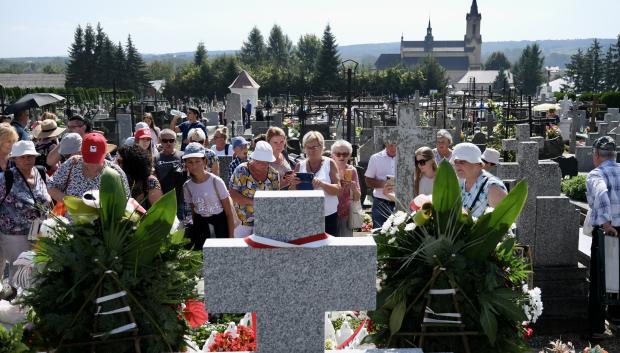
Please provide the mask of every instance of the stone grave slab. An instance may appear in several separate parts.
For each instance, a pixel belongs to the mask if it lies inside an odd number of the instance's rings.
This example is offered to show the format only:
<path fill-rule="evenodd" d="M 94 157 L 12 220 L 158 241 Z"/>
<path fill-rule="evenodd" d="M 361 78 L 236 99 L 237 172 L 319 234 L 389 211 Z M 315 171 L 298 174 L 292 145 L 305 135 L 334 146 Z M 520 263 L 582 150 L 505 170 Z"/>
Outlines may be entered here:
<path fill-rule="evenodd" d="M 218 156 L 218 160 L 220 171 L 219 175 L 225 183 L 228 188 L 230 178 L 231 176 L 229 172 L 229 167 L 232 161 L 233 157 L 231 156 Z"/>
<path fill-rule="evenodd" d="M 209 112 L 207 113 L 206 114 L 206 126 L 218 126 L 219 124 L 219 116 L 218 112 Z"/>
<path fill-rule="evenodd" d="M 398 108 L 398 125 L 395 127 L 374 127 L 374 140 L 375 150 L 381 150 L 385 142 L 397 143 L 396 197 L 398 201 L 396 206 L 408 205 L 413 198 L 414 194 L 413 189 L 413 175 L 415 175 L 415 149 L 425 146 L 434 147 L 436 143 L 436 136 L 438 129 L 430 127 L 422 127 L 418 126 L 419 112 L 416 105 L 410 104 L 400 104 Z M 454 131 L 449 132 L 454 136 Z"/>
<path fill-rule="evenodd" d="M 579 241 L 579 211 L 570 202 L 569 198 L 565 196 L 538 196 L 536 199 L 536 218 L 535 222 L 536 226 L 535 232 L 536 236 L 535 242 L 532 250 L 535 266 L 574 266 L 577 262 L 577 257 Z"/>
<path fill-rule="evenodd" d="M 519 180 L 525 179 L 528 183 L 529 192 L 525 205 L 517 221 L 517 237 L 521 243 L 531 245 L 535 244 L 536 224 L 536 196 L 556 196 L 560 195 L 561 172 L 557 163 L 548 160 L 538 161 L 538 155 L 539 143 L 532 141 L 518 143 L 517 158 L 517 163 L 511 163 L 501 162 L 498 166 L 498 177 L 503 180 L 508 180 L 512 179 Z"/>
<path fill-rule="evenodd" d="M 585 111 L 570 111 L 568 115 L 568 120 L 571 122 L 570 126 L 569 149 L 569 153 L 575 154 L 576 152 L 577 132 L 581 131 L 586 122 L 585 115 Z M 582 112 L 582 114 L 577 113 Z"/>
<path fill-rule="evenodd" d="M 324 352 L 325 328 L 325 312 L 333 311 L 374 309 L 376 302 L 376 246 L 372 237 L 331 238 L 328 245 L 316 248 L 294 248 L 260 249 L 249 247 L 243 239 L 208 239 L 204 246 L 205 305 L 208 311 L 216 313 L 233 312 L 257 312 L 257 352 L 284 353 L 294 352 L 311 353 Z M 312 209 L 311 214 L 323 211 L 323 192 L 314 191 L 298 191 L 292 194 L 288 191 L 258 191 L 255 195 L 256 235 L 273 239 L 271 228 L 288 226 L 288 231 L 274 237 L 282 239 L 295 239 L 315 234 L 318 228 L 324 229 L 324 216 L 310 218 L 302 211 Z M 280 218 L 274 222 L 273 214 L 282 214 L 288 222 L 282 223 Z M 258 208 L 266 208 L 271 212 L 261 212 Z M 261 223 L 268 225 L 262 228 Z"/>
<path fill-rule="evenodd" d="M 253 136 L 257 136 L 261 134 L 265 134 L 269 128 L 269 122 L 265 121 L 251 121 L 251 129 Z"/>

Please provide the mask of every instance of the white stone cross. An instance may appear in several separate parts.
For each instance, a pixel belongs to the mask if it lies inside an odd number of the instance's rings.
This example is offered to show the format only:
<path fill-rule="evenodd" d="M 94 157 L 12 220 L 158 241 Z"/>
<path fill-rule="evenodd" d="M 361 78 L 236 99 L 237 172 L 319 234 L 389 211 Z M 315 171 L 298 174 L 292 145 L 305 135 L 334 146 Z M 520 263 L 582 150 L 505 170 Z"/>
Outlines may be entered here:
<path fill-rule="evenodd" d="M 501 179 L 506 181 L 511 180 L 526 180 L 528 184 L 528 195 L 523 209 L 517 221 L 517 237 L 522 244 L 535 245 L 536 217 L 536 198 L 539 196 L 559 196 L 561 192 L 560 188 L 561 178 L 561 173 L 558 163 L 548 160 L 538 161 L 538 143 L 533 141 L 527 141 L 518 143 L 516 163 L 501 162 L 498 167 L 498 171 L 497 176 Z"/>
<path fill-rule="evenodd" d="M 410 104 L 400 104 L 398 110 L 398 123 L 396 127 L 374 127 L 375 146 L 379 146 L 387 142 L 396 143 L 397 147 L 396 190 L 397 206 L 403 206 L 408 207 L 409 203 L 414 198 L 414 190 L 413 190 L 415 170 L 415 153 L 416 149 L 424 146 L 434 148 L 436 144 L 436 134 L 440 129 L 432 127 L 422 127 L 417 124 L 419 113 L 418 107 Z M 449 130 L 453 136 L 455 131 Z"/>
<path fill-rule="evenodd" d="M 575 153 L 576 147 L 576 135 L 578 130 L 584 125 L 586 121 L 585 116 L 585 112 L 581 113 L 577 113 L 577 111 L 572 111 L 567 115 L 571 118 L 569 148 L 569 153 Z"/>
<path fill-rule="evenodd" d="M 300 352 L 324 352 L 325 335 L 324 330 L 325 311 L 366 310 L 374 309 L 376 304 L 376 246 L 372 237 L 343 237 L 332 239 L 329 244 L 318 248 L 294 248 L 260 249 L 250 247 L 241 239 L 207 239 L 204 246 L 205 309 L 213 313 L 257 312 L 257 352 L 281 353 Z M 323 191 L 259 191 L 254 196 L 255 229 L 256 235 L 286 242 L 303 237 L 324 232 L 324 198 Z"/>

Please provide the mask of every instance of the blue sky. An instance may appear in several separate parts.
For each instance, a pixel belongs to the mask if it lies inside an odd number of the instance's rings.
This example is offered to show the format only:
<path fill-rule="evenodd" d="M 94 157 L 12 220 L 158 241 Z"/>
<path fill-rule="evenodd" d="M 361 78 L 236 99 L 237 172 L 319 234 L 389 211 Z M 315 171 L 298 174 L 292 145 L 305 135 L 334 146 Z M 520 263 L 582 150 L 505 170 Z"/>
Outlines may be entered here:
<path fill-rule="evenodd" d="M 407 40 L 422 40 L 430 15 L 435 40 L 461 40 L 465 30 L 465 15 L 471 4 L 471 0 L 322 0 L 302 1 L 266 0 L 255 1 L 207 0 L 135 0 L 80 1 L 76 0 L 36 0 L 24 1 L 0 0 L 0 7 L 3 13 L 12 15 L 3 17 L 0 29 L 0 57 L 45 56 L 66 55 L 77 24 L 100 23 L 113 41 L 125 41 L 129 33 L 142 53 L 165 53 L 194 50 L 199 41 L 204 41 L 208 50 L 238 49 L 255 24 L 267 38 L 271 26 L 277 22 L 295 43 L 300 35 L 307 33 L 321 34 L 326 24 L 330 23 L 340 45 L 399 41 L 402 32 Z M 618 17 L 620 13 L 620 0 L 522 0 L 516 1 L 494 0 L 479 0 L 478 4 L 482 17 L 481 29 L 483 41 L 591 38 L 615 38 L 620 32 Z"/>

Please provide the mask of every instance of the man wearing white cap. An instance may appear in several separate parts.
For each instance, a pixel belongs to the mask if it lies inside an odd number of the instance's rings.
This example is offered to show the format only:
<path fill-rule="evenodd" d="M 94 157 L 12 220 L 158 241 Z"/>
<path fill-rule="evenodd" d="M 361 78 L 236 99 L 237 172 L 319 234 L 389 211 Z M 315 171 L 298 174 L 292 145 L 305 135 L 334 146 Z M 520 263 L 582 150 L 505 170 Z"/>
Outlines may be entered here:
<path fill-rule="evenodd" d="M 507 194 L 507 190 L 502 181 L 483 169 L 484 163 L 481 157 L 481 151 L 477 146 L 471 143 L 461 143 L 456 145 L 452 153 L 451 161 L 454 165 L 457 174 L 460 179 L 460 184 L 462 197 L 463 207 L 468 210 L 469 214 L 474 217 L 480 217 L 488 207 L 494 208 Z"/>

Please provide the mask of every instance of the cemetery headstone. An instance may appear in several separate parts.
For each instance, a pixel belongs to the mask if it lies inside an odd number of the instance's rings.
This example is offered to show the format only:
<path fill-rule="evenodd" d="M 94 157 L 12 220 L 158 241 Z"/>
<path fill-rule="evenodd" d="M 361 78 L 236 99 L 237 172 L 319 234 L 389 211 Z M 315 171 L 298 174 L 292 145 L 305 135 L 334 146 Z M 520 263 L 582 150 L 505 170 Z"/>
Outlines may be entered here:
<path fill-rule="evenodd" d="M 570 126 L 569 150 L 569 153 L 575 154 L 576 149 L 577 137 L 577 132 L 580 131 L 586 122 L 585 115 L 585 112 L 581 111 L 571 111 L 567 116 L 571 123 Z M 584 114 L 580 114 L 577 112 L 583 112 Z"/>
<path fill-rule="evenodd" d="M 209 112 L 207 113 L 206 114 L 207 126 L 215 126 L 219 125 L 219 116 L 218 112 Z"/>
<path fill-rule="evenodd" d="M 375 305 L 376 259 L 376 246 L 372 237 L 343 237 L 330 239 L 329 244 L 316 248 L 294 248 L 260 249 L 250 247 L 243 239 L 207 239 L 204 246 L 205 305 L 208 311 L 216 313 L 233 312 L 257 312 L 257 352 L 284 353 L 295 352 L 324 353 L 325 327 L 325 311 L 332 311 L 373 309 Z M 285 242 L 309 236 L 324 231 L 323 202 L 323 193 L 319 191 L 258 191 L 254 198 L 256 235 Z"/>
<path fill-rule="evenodd" d="M 236 93 L 228 93 L 226 96 L 227 103 L 226 108 L 226 116 L 228 123 L 235 121 L 235 135 L 239 135 L 243 133 L 242 113 L 241 112 L 242 107 L 241 102 L 241 96 Z"/>
<path fill-rule="evenodd" d="M 609 136 L 616 140 L 617 140 L 617 134 L 609 132 L 610 128 L 609 123 L 603 122 L 597 122 L 597 132 L 588 134 L 584 146 L 577 146 L 575 151 L 575 155 L 577 159 L 578 163 L 579 172 L 588 172 L 595 168 L 592 160 L 592 145 L 595 140 L 599 137 L 604 136 Z"/>
<path fill-rule="evenodd" d="M 434 147 L 436 143 L 436 136 L 438 129 L 430 127 L 422 127 L 418 126 L 419 116 L 419 111 L 416 104 L 401 104 L 398 108 L 398 125 L 395 127 L 375 127 L 375 150 L 381 150 L 384 143 L 391 142 L 397 144 L 396 197 L 398 201 L 397 206 L 408 205 L 414 196 L 413 187 L 413 175 L 415 175 L 415 150 L 420 147 L 425 146 Z M 454 131 L 451 132 L 454 137 Z"/>
<path fill-rule="evenodd" d="M 539 136 L 531 137 L 530 134 L 530 126 L 527 124 L 517 124 L 515 127 L 516 131 L 515 138 L 507 139 L 502 139 L 502 149 L 505 151 L 517 151 L 520 142 L 533 141 L 537 143 L 539 149 L 544 149 L 544 138 Z M 536 155 L 538 159 L 538 154 L 536 154 Z"/>
<path fill-rule="evenodd" d="M 232 161 L 233 157 L 231 156 L 218 156 L 219 167 L 220 169 L 220 173 L 219 175 L 225 183 L 228 188 L 230 178 L 231 176 L 229 172 L 229 168 L 230 164 Z"/>

